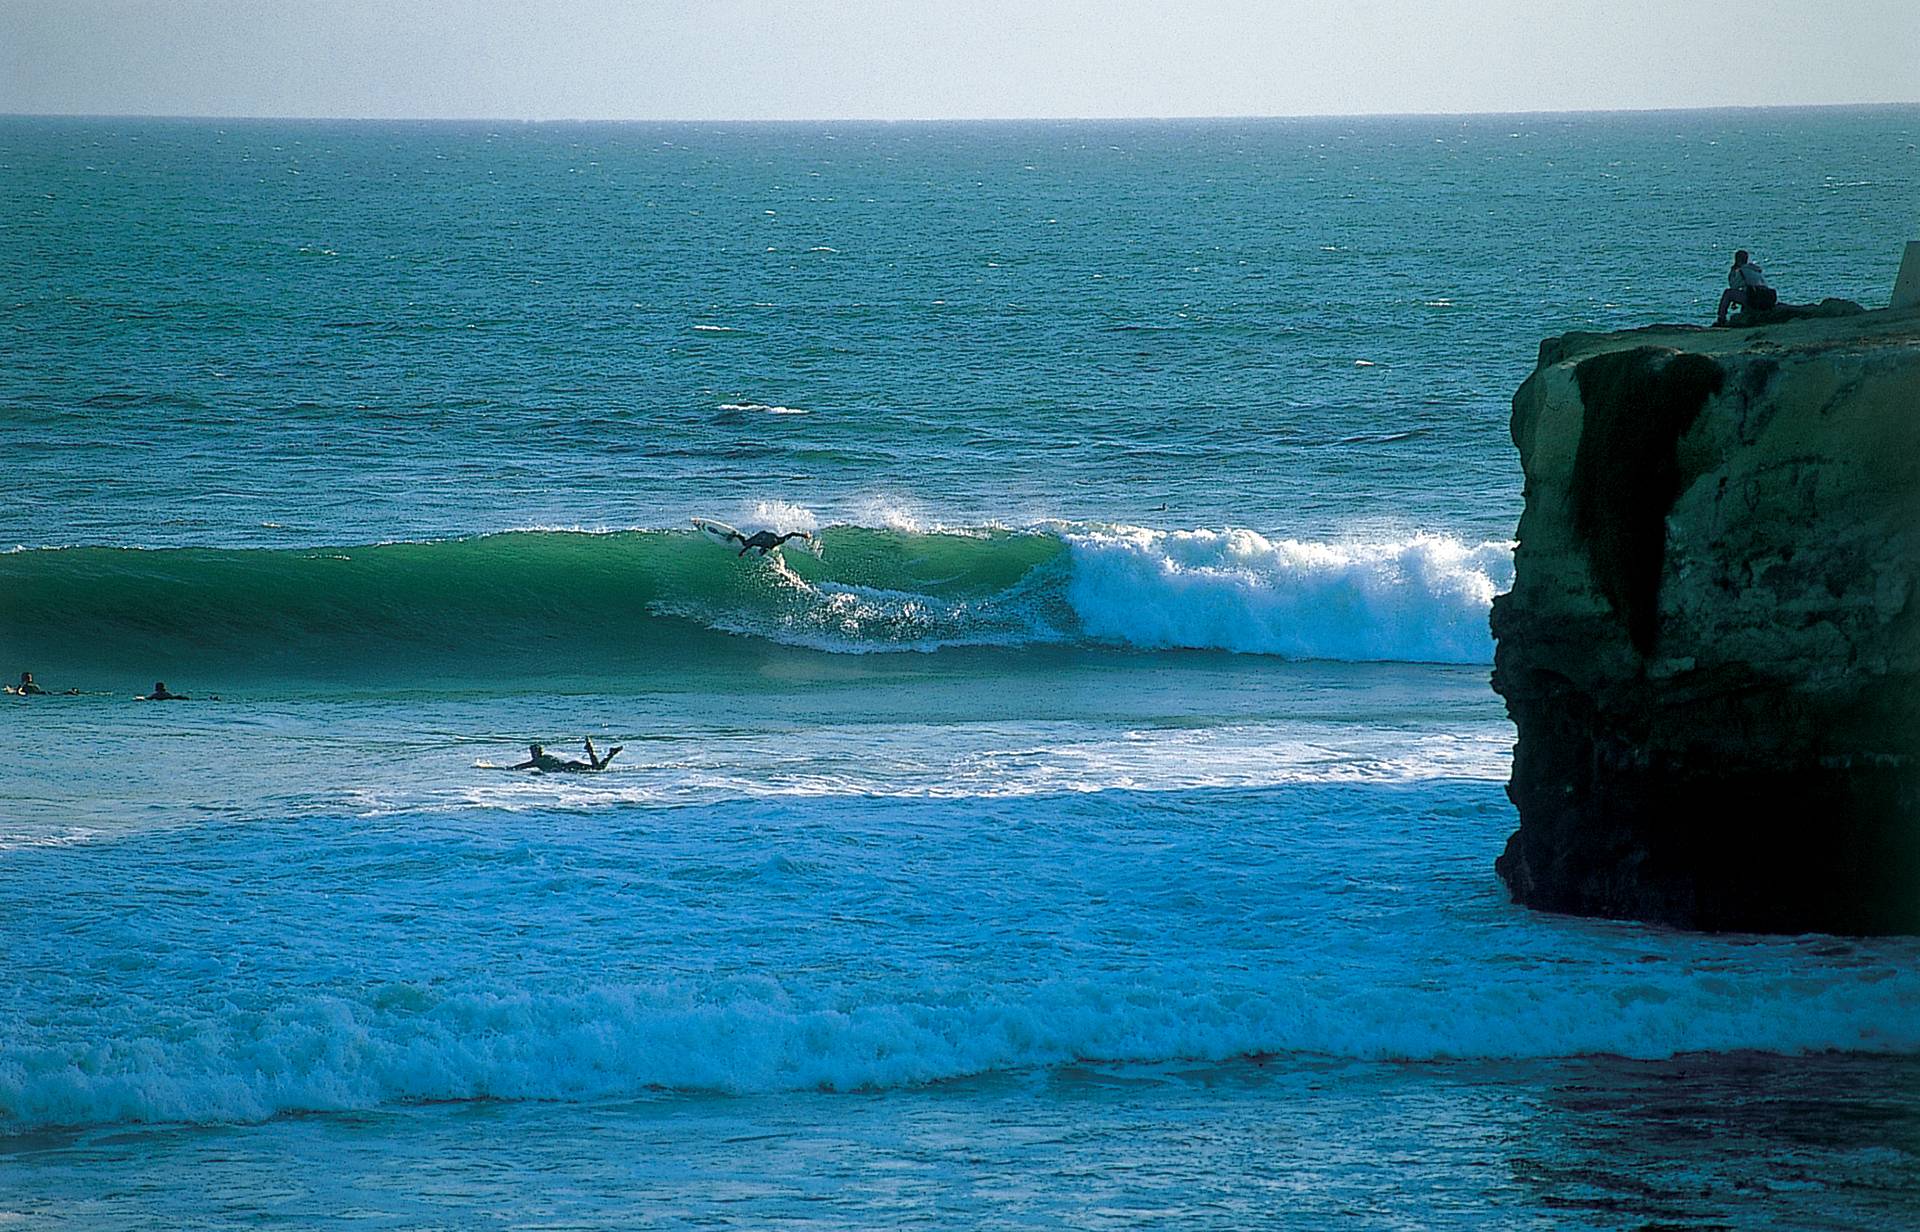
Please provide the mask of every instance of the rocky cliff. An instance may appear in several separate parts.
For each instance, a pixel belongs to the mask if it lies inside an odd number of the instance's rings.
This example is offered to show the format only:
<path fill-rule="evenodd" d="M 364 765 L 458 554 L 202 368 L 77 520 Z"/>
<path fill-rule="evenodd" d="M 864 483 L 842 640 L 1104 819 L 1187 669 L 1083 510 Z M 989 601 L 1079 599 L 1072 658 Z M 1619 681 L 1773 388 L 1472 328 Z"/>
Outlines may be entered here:
<path fill-rule="evenodd" d="M 1543 343 L 1537 369 L 1515 395 L 1511 430 L 1527 477 L 1513 590 L 1494 604 L 1495 685 L 1519 730 L 1510 789 L 1521 823 L 1496 866 L 1518 901 L 1540 908 L 1716 929 L 1861 933 L 1920 931 L 1920 496 L 1920 312 L 1881 311 L 1741 329 L 1662 326 L 1616 334 L 1573 334 Z"/>

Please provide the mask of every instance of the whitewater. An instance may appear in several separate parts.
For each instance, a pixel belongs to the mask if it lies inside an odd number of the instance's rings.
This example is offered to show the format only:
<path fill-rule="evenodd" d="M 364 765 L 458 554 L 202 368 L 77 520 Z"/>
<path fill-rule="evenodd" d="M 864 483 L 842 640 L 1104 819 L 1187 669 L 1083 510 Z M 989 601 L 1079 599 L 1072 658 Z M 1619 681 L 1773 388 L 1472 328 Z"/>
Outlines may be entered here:
<path fill-rule="evenodd" d="M 1466 856 L 1465 836 L 1502 811 L 1497 788 L 1306 784 L 1234 793 L 1231 817 L 1209 807 L 1219 792 L 1104 792 L 1064 800 L 899 802 L 866 797 L 598 814 L 489 816 L 472 811 L 311 820 L 208 834 L 157 833 L 114 844 L 97 880 L 80 890 L 49 874 L 73 858 L 69 848 L 15 854 L 6 867 L 6 898 L 46 927 L 11 953 L 39 995 L 11 1002 L 0 1037 L 0 1103 L 27 1124 L 260 1120 L 277 1114 L 459 1099 L 595 1101 L 665 1091 L 736 1094 L 909 1089 L 944 1080 L 1072 1063 L 1215 1062 L 1281 1054 L 1406 1063 L 1601 1054 L 1645 1058 L 1728 1049 L 1911 1051 L 1920 1045 L 1912 944 L 1662 937 L 1607 924 L 1542 929 L 1509 911 Z M 150 1004 L 157 1028 L 138 1044 L 115 1042 L 114 1018 L 128 1004 Z M 752 941 L 717 969 L 703 959 L 715 937 L 744 928 Z M 145 940 L 137 968 L 113 961 L 132 933 Z M 168 906 L 149 900 L 154 870 L 165 868 Z M 1353 877 L 1352 865 L 1396 873 Z"/>
<path fill-rule="evenodd" d="M 1 118 L 0 377 L 0 670 L 54 691 L 0 702 L 0 1226 L 887 1227 L 1904 1227 L 1920 1205 L 1920 950 L 1911 938 L 1701 936 L 1515 908 L 1491 868 L 1516 820 L 1504 792 L 1514 732 L 1490 687 L 1489 606 L 1510 584 L 1521 489 L 1507 406 L 1545 334 L 1711 316 L 1729 235 L 1747 235 L 1785 295 L 1885 298 L 1920 112 L 1893 110 L 1122 124 L 896 125 L 327 124 Z M 691 517 L 814 536 L 763 560 L 703 540 Z M 533 741 L 572 758 L 588 737 L 619 755 L 601 774 L 509 774 Z M 138 704 L 157 679 L 194 701 Z"/>

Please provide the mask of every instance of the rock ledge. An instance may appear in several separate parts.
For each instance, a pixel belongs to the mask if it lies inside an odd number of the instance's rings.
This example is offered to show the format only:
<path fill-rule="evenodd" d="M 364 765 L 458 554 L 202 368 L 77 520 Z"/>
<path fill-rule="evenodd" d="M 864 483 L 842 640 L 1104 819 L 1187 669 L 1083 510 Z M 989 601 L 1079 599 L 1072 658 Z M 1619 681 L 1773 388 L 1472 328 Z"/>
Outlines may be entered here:
<path fill-rule="evenodd" d="M 1723 931 L 1920 932 L 1920 456 L 1920 311 L 1823 315 L 1736 330 L 1667 325 L 1613 334 L 1572 334 L 1542 343 L 1538 368 L 1515 395 L 1512 431 L 1527 476 L 1513 590 L 1494 605 L 1495 683 L 1519 731 L 1510 791 L 1521 822 L 1496 866 L 1518 901 L 1540 908 Z"/>

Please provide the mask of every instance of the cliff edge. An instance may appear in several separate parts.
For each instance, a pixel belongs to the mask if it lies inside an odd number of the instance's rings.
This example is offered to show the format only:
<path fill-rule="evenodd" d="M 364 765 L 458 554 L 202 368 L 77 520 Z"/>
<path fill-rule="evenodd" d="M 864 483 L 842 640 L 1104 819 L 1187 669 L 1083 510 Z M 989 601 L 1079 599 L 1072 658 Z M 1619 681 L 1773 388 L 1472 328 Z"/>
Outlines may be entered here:
<path fill-rule="evenodd" d="M 1664 325 L 1615 334 L 1572 334 L 1543 343 L 1537 368 L 1513 398 L 1512 433 L 1527 479 L 1512 591 L 1494 604 L 1495 683 L 1519 732 L 1509 790 L 1521 822 L 1495 866 L 1518 901 L 1538 908 L 1727 931 L 1920 932 L 1920 477 L 1920 311 L 1885 310 L 1736 330 Z"/>

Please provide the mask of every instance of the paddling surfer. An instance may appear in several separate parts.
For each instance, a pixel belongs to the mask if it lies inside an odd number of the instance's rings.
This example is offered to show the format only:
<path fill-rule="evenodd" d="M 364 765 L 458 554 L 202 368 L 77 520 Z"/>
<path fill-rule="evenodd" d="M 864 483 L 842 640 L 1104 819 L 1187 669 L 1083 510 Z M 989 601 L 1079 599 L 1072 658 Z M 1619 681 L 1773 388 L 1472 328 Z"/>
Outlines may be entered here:
<path fill-rule="evenodd" d="M 562 759 L 546 752 L 541 744 L 533 743 L 529 746 L 530 756 L 528 760 L 505 768 L 512 770 L 535 770 L 545 772 L 596 772 L 604 770 L 624 746 L 614 746 L 604 756 L 598 755 L 589 736 L 584 742 L 588 760 L 584 762 L 574 759 Z"/>
<path fill-rule="evenodd" d="M 191 700 L 190 696 L 170 692 L 164 682 L 157 681 L 149 694 L 135 696 L 134 700 L 151 701 L 184 700 Z"/>
<path fill-rule="evenodd" d="M 22 671 L 18 685 L 0 686 L 0 693 L 23 696 L 79 696 L 80 690 L 76 687 L 71 687 L 57 694 L 39 685 L 30 671 Z"/>

